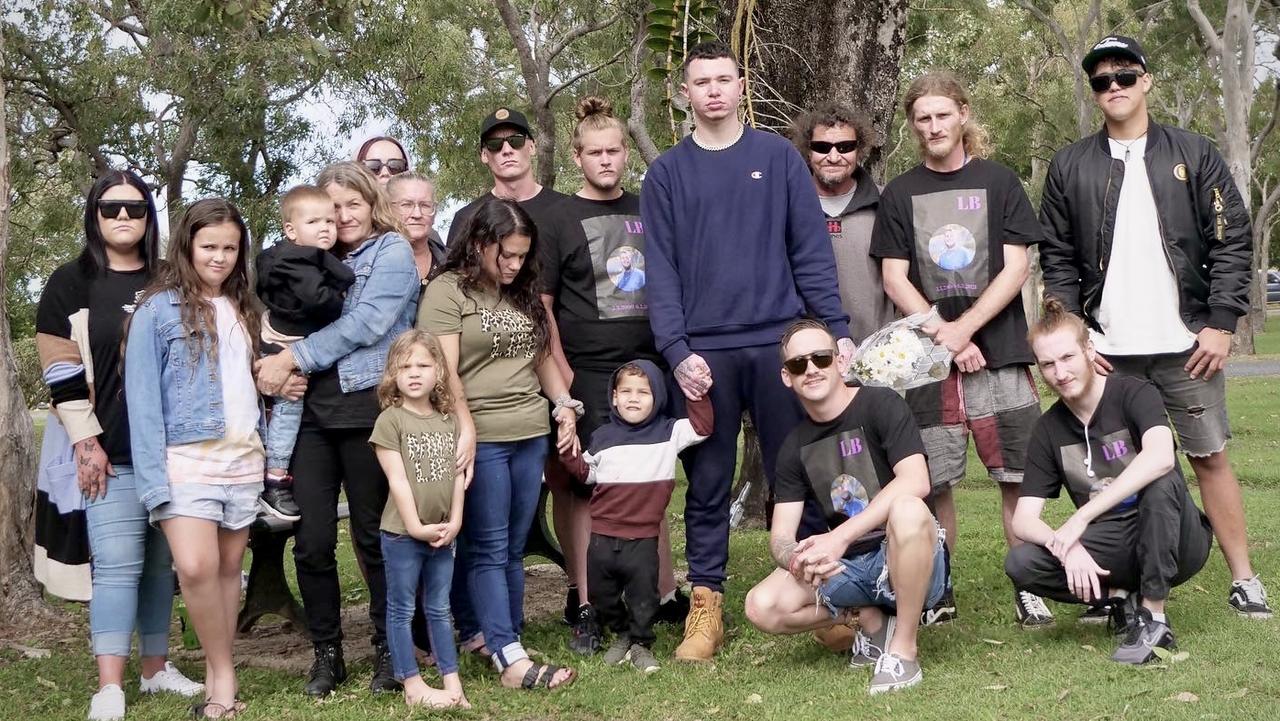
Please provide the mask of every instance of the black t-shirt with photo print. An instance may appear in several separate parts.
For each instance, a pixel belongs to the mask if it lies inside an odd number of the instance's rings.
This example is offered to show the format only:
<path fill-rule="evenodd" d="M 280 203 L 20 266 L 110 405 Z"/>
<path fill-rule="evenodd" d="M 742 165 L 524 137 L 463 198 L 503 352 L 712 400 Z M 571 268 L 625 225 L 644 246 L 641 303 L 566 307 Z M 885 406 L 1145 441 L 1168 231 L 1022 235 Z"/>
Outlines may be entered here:
<path fill-rule="evenodd" d="M 872 257 L 910 260 L 909 279 L 929 303 L 936 304 L 943 319 L 951 322 L 968 310 L 1004 267 L 1003 244 L 1030 245 L 1038 242 L 1041 229 L 1024 189 L 1013 171 L 997 163 L 975 157 L 957 171 L 942 174 L 920 164 L 891 181 L 882 191 L 870 251 Z M 990 369 L 1035 362 L 1025 337 L 1028 327 L 1019 295 L 973 336 Z"/>
<path fill-rule="evenodd" d="M 925 453 L 918 427 L 906 402 L 891 389 L 879 387 L 861 387 L 846 409 L 833 421 L 821 424 L 806 419 L 789 434 L 780 449 L 776 465 L 775 503 L 800 502 L 813 497 L 823 509 L 829 529 L 833 529 L 865 509 L 882 487 L 893 479 L 895 464 L 912 455 Z M 845 555 L 851 557 L 875 549 L 885 537 L 882 527 L 864 535 L 850 546 Z"/>
<path fill-rule="evenodd" d="M 648 359 L 665 367 L 665 362 L 657 350 L 649 323 L 646 296 L 645 242 L 638 195 L 627 192 L 615 200 L 597 201 L 570 195 L 558 208 L 555 229 L 540 247 L 543 292 L 552 295 L 562 346 L 571 367 L 610 371 L 631 360 Z"/>
<path fill-rule="evenodd" d="M 1020 496 L 1057 499 L 1064 485 L 1076 508 L 1081 507 L 1119 476 L 1142 449 L 1142 435 L 1151 428 L 1169 425 L 1160 392 L 1149 382 L 1135 377 L 1112 375 L 1105 378 L 1103 394 L 1087 428 L 1071 411 L 1062 400 L 1058 400 L 1037 422 L 1028 445 L 1027 460 Z M 1123 500 L 1100 517 L 1128 517 L 1136 514 L 1137 494 Z"/>

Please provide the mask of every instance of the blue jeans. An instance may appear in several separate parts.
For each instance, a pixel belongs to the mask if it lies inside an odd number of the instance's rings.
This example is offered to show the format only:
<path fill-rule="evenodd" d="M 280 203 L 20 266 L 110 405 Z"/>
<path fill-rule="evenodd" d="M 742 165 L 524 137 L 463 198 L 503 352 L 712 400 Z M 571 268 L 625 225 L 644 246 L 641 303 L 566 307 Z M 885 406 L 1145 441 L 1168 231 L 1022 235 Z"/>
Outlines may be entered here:
<path fill-rule="evenodd" d="M 843 569 L 841 573 L 825 581 L 818 590 L 820 599 L 834 617 L 838 617 L 842 609 L 876 606 L 891 612 L 896 612 L 897 604 L 889 573 L 888 558 L 888 539 L 886 538 L 877 548 L 842 560 Z M 947 553 L 943 535 L 938 532 L 923 607 L 930 608 L 942 598 L 948 582 Z"/>
<path fill-rule="evenodd" d="M 528 657 L 519 640 L 523 624 L 524 572 L 522 559 L 528 534 L 538 506 L 543 466 L 548 447 L 547 436 L 524 440 L 493 443 L 477 443 L 473 481 L 467 493 L 462 531 L 466 548 L 469 590 L 486 644 L 500 669 Z"/>
<path fill-rule="evenodd" d="M 454 546 L 435 548 L 410 536 L 384 532 L 380 534 L 387 589 L 386 634 L 394 677 L 401 680 L 420 674 L 416 661 L 411 629 L 417 595 L 421 591 L 431 645 L 441 676 L 458 672 L 457 654 L 450 617 L 449 599 L 454 565 Z"/>
<path fill-rule="evenodd" d="M 86 504 L 87 528 L 92 555 L 92 599 L 89 603 L 93 654 L 129 657 L 134 629 L 139 635 L 140 656 L 166 656 L 175 585 L 170 550 L 163 533 L 148 523 L 148 511 L 138 497 L 132 466 L 118 465 L 106 484 L 106 495 Z"/>
<path fill-rule="evenodd" d="M 304 403 L 301 399 L 293 401 L 277 396 L 273 401 L 265 442 L 266 458 L 266 468 L 289 468 L 301 421 Z"/>

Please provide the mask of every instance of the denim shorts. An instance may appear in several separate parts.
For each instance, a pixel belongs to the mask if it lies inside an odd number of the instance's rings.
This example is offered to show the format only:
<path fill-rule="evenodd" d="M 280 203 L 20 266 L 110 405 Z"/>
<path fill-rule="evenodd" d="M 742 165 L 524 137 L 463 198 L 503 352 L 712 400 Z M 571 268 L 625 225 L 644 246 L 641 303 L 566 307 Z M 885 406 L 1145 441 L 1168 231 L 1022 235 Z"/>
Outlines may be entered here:
<path fill-rule="evenodd" d="M 170 500 L 150 511 L 150 522 L 154 524 L 176 517 L 196 518 L 216 522 L 222 529 L 239 530 L 248 527 L 258 515 L 258 499 L 264 489 L 263 482 L 233 484 L 191 483 L 170 483 Z"/>
<path fill-rule="evenodd" d="M 874 606 L 896 612 L 896 601 L 891 582 L 887 561 L 888 541 L 887 537 L 878 548 L 841 561 L 844 567 L 842 572 L 824 582 L 818 591 L 819 599 L 827 608 L 834 618 L 839 616 L 842 610 Z M 939 529 L 923 608 L 930 608 L 942 598 L 948 582 L 947 556 L 943 533 Z"/>

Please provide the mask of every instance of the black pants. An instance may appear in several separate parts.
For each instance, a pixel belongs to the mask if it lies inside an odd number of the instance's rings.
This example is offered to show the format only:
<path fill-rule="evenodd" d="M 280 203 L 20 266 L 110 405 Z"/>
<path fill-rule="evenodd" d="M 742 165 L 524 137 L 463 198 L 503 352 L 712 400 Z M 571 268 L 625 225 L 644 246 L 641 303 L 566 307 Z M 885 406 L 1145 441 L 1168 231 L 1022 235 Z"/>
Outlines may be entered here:
<path fill-rule="evenodd" d="M 350 527 L 358 558 L 365 571 L 370 593 L 369 615 L 374 627 L 374 645 L 385 641 L 386 586 L 379 534 L 380 519 L 388 497 L 388 484 L 369 442 L 371 429 L 321 429 L 304 422 L 298 434 L 291 470 L 295 478 L 293 493 L 301 511 L 301 520 L 297 523 L 294 552 L 298 583 L 306 613 L 308 629 L 313 643 L 341 641 L 341 597 L 336 560 L 337 530 L 337 507 L 340 490 L 345 490 L 350 512 Z"/>
<path fill-rule="evenodd" d="M 657 578 L 658 574 L 657 537 L 637 539 L 624 539 L 592 533 L 588 550 L 588 577 L 590 602 L 595 608 L 601 623 L 618 634 L 628 634 L 633 642 L 649 648 L 655 639 L 653 627 L 659 601 Z"/>
<path fill-rule="evenodd" d="M 1155 600 L 1167 599 L 1171 588 L 1187 581 L 1203 567 L 1210 553 L 1212 536 L 1209 522 L 1193 501 L 1180 474 L 1174 471 L 1154 481 L 1140 492 L 1136 515 L 1119 518 L 1101 518 L 1090 524 L 1081 537 L 1081 543 L 1099 566 L 1111 573 L 1099 580 L 1106 587 L 1130 591 Z M 1066 575 L 1062 565 L 1045 546 L 1025 543 L 1012 549 L 1006 558 L 1005 569 L 1015 588 L 1066 603 L 1082 603 L 1068 588 Z"/>

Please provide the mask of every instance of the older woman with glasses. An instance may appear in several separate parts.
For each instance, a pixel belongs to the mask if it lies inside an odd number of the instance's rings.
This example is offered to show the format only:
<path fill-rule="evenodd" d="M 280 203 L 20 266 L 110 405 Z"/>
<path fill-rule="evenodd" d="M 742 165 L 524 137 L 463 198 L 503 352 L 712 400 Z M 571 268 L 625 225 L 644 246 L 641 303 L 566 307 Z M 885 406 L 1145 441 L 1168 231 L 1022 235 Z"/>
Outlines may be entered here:
<path fill-rule="evenodd" d="M 423 285 L 441 273 L 446 257 L 446 249 L 440 237 L 433 227 L 437 209 L 435 186 L 431 178 L 416 172 L 409 171 L 392 176 L 385 186 L 393 208 L 400 216 L 408 233 L 408 239 L 414 251 L 415 260 Z"/>

